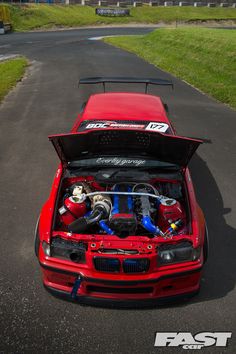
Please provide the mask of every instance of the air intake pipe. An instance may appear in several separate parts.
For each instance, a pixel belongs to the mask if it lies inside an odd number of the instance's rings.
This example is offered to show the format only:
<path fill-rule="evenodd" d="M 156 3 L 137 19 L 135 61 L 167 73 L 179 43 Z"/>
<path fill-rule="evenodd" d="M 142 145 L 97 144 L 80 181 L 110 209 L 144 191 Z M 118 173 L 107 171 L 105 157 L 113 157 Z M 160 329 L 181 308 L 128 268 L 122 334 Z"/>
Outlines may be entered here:
<path fill-rule="evenodd" d="M 103 219 L 107 219 L 110 213 L 111 209 L 111 201 L 109 197 L 100 195 L 99 197 L 94 204 L 93 209 L 90 215 L 89 216 L 85 216 L 78 219 L 71 223 L 68 227 L 68 231 L 74 233 L 82 233 L 86 231 L 90 225 L 92 225 L 98 222 Z"/>
<path fill-rule="evenodd" d="M 150 211 L 150 204 L 149 199 L 147 196 L 143 196 L 139 199 L 141 199 L 141 203 L 143 218 L 142 216 L 141 222 L 142 226 L 148 231 L 155 236 L 157 235 L 164 236 L 164 234 L 160 229 L 159 227 L 154 225 L 151 219 L 149 209 Z"/>
<path fill-rule="evenodd" d="M 142 223 L 141 221 L 143 227 L 148 231 L 154 235 L 157 235 L 164 236 L 163 232 L 162 232 L 158 226 L 156 226 L 153 224 L 151 219 L 149 215 L 145 215 L 144 217 L 143 215 L 142 221 Z"/>

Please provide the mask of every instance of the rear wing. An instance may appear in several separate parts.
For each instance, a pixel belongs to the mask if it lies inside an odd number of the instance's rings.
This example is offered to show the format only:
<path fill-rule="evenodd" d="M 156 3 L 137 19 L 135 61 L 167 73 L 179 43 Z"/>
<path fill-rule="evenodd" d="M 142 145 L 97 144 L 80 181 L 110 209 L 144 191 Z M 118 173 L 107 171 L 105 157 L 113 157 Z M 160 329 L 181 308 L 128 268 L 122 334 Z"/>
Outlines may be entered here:
<path fill-rule="evenodd" d="M 124 83 L 131 84 L 129 83 L 145 84 L 145 93 L 147 93 L 148 87 L 148 85 L 152 85 L 171 86 L 173 90 L 174 87 L 173 82 L 169 80 L 148 78 L 143 78 L 123 77 L 91 77 L 87 78 L 83 78 L 79 80 L 79 83 L 78 88 L 80 85 L 89 84 L 102 84 L 105 93 L 106 89 L 105 84 L 108 83 Z"/>

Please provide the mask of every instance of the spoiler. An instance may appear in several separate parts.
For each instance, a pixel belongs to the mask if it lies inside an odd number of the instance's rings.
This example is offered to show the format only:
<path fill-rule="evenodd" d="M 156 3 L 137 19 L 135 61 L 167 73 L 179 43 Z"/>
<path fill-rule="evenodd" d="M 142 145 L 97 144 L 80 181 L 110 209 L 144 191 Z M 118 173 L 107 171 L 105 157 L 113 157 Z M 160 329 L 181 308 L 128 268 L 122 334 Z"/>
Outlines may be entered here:
<path fill-rule="evenodd" d="M 173 82 L 169 80 L 148 78 L 143 78 L 123 77 L 92 77 L 88 78 L 83 78 L 79 80 L 78 88 L 80 85 L 89 84 L 101 84 L 103 85 L 104 93 L 105 91 L 105 84 L 108 83 L 140 83 L 145 84 L 145 93 L 147 93 L 148 85 L 154 85 L 171 86 L 173 90 L 174 87 Z"/>

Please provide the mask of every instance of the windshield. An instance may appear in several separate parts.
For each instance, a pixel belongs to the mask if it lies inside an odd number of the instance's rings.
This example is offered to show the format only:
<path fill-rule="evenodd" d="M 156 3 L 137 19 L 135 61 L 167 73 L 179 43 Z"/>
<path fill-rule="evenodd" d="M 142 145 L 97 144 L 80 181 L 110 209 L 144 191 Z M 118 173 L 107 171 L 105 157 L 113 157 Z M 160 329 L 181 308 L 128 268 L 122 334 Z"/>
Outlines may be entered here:
<path fill-rule="evenodd" d="M 102 156 L 100 157 L 83 159 L 76 161 L 70 162 L 68 166 L 73 168 L 73 167 L 77 168 L 82 167 L 110 167 L 108 168 L 115 167 L 125 167 L 125 168 L 129 167 L 140 168 L 140 167 L 145 168 L 179 168 L 178 164 L 173 164 L 168 162 L 158 161 L 158 160 L 142 158 L 138 157 L 122 157 L 112 156 L 106 157 L 107 156 Z"/>

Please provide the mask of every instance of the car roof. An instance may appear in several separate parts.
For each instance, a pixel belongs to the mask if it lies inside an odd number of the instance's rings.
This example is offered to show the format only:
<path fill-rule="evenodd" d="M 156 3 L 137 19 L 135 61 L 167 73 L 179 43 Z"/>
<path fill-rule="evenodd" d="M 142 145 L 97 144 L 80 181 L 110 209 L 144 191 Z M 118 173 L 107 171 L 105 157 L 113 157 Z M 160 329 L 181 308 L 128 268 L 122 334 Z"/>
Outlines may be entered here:
<path fill-rule="evenodd" d="M 86 105 L 79 123 L 80 125 L 83 121 L 92 120 L 114 120 L 145 121 L 164 122 L 170 124 L 160 97 L 147 94 L 124 92 L 113 92 L 111 93 L 106 93 L 91 95 Z"/>

